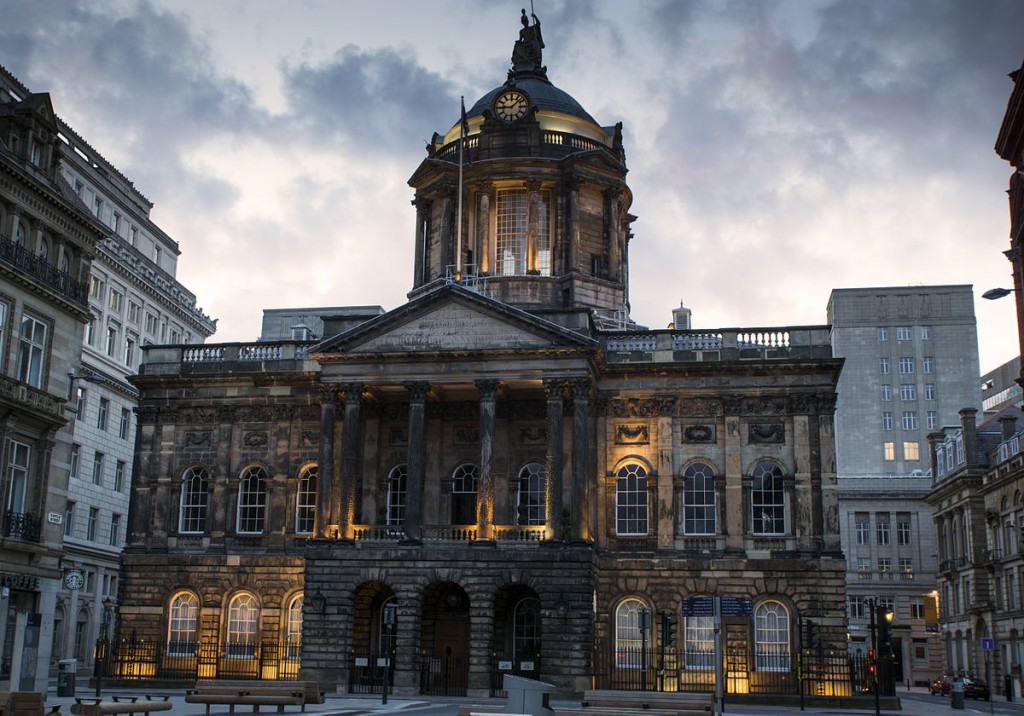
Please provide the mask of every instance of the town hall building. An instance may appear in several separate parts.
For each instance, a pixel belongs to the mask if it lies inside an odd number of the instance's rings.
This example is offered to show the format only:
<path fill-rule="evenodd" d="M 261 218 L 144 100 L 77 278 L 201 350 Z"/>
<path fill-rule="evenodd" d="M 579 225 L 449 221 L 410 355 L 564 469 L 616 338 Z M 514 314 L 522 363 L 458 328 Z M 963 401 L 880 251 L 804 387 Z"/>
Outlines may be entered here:
<path fill-rule="evenodd" d="M 629 318 L 629 255 L 634 241 L 622 124 L 604 126 L 547 77 L 539 21 L 524 17 L 507 78 L 434 139 L 410 180 L 415 205 L 414 280 L 406 303 L 388 312 L 373 306 L 268 311 L 259 343 L 149 346 L 136 385 L 140 392 L 135 473 L 114 649 L 134 650 L 123 666 L 146 678 L 309 677 L 332 691 L 495 695 L 504 672 L 542 679 L 566 694 L 592 688 L 707 689 L 719 672 L 729 693 L 765 692 L 792 678 L 810 630 L 816 649 L 846 655 L 845 562 L 840 549 L 833 412 L 842 360 L 833 358 L 828 326 L 690 330 L 684 308 L 670 329 L 648 330 Z"/>

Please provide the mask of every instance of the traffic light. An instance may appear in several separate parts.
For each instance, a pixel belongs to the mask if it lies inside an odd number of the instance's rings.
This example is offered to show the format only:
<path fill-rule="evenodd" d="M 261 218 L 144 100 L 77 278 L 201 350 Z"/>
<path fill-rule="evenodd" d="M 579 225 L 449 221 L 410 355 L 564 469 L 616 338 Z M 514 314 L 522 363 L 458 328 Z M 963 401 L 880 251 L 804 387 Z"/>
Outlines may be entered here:
<path fill-rule="evenodd" d="M 664 618 L 665 630 L 665 642 L 666 646 L 671 647 L 675 646 L 677 638 L 676 632 L 677 628 L 677 622 L 676 617 L 670 614 L 666 614 Z"/>
<path fill-rule="evenodd" d="M 867 666 L 868 674 L 874 677 L 875 671 L 875 653 L 873 649 L 869 649 L 867 653 Z"/>
<path fill-rule="evenodd" d="M 883 606 L 879 606 L 877 615 L 878 631 L 878 641 L 879 645 L 889 645 L 891 634 L 891 622 L 893 618 L 893 612 Z"/>
<path fill-rule="evenodd" d="M 815 625 L 812 621 L 808 620 L 806 623 L 806 643 L 807 647 L 812 648 L 816 646 L 815 639 L 816 641 Z"/>

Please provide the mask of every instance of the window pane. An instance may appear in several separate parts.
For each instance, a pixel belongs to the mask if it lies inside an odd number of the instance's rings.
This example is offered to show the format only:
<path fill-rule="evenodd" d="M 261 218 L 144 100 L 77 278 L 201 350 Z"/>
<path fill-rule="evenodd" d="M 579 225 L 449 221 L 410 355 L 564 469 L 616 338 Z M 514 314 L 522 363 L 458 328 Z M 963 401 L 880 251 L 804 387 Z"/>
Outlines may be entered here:
<path fill-rule="evenodd" d="M 496 274 L 505 276 L 526 274 L 526 259 L 528 223 L 528 192 L 524 189 L 504 189 L 498 191 L 496 219 L 497 224 L 496 239 Z"/>
<path fill-rule="evenodd" d="M 539 463 L 529 463 L 520 470 L 517 497 L 517 525 L 545 525 L 546 513 L 546 490 L 545 467 Z"/>
<path fill-rule="evenodd" d="M 683 500 L 683 533 L 687 535 L 716 535 L 715 492 L 713 470 L 708 464 L 697 463 L 687 467 L 684 473 Z"/>
<path fill-rule="evenodd" d="M 622 467 L 618 472 L 618 477 L 616 485 L 616 530 L 618 535 L 646 535 L 648 531 L 648 502 L 646 472 L 643 466 L 639 464 L 633 464 Z"/>

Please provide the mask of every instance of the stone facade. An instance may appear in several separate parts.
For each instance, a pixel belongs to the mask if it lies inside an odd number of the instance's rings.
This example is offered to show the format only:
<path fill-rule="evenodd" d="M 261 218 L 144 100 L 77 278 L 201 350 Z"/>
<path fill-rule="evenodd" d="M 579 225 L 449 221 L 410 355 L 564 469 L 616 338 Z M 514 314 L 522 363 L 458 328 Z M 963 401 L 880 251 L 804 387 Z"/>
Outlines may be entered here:
<path fill-rule="evenodd" d="M 302 674 L 340 691 L 381 688 L 377 658 L 392 658 L 386 674 L 396 693 L 496 693 L 500 673 L 517 673 L 550 681 L 562 692 L 577 692 L 637 668 L 629 654 L 666 644 L 655 614 L 678 623 L 680 644 L 707 655 L 719 625 L 727 647 L 747 650 L 729 665 L 736 684 L 793 672 L 803 622 L 813 620 L 824 652 L 845 651 L 845 561 L 840 550 L 833 413 L 841 360 L 832 357 L 827 327 L 647 331 L 628 320 L 629 195 L 620 127 L 601 128 L 531 60 L 468 111 L 466 138 L 459 125 L 436 139 L 412 179 L 417 213 L 415 276 L 409 302 L 395 309 L 296 309 L 266 318 L 273 339 L 249 345 L 150 346 L 135 384 L 141 393 L 132 512 L 123 563 L 120 635 L 216 673 L 277 644 L 300 647 Z M 747 607 L 721 619 L 688 613 L 686 603 L 696 597 L 737 597 Z M 301 322 L 323 341 L 279 340 Z M 284 661 L 260 660 L 261 676 L 288 666 Z M 463 213 L 457 207 L 460 172 L 467 186 Z M 458 166 L 466 144 L 473 162 Z"/>

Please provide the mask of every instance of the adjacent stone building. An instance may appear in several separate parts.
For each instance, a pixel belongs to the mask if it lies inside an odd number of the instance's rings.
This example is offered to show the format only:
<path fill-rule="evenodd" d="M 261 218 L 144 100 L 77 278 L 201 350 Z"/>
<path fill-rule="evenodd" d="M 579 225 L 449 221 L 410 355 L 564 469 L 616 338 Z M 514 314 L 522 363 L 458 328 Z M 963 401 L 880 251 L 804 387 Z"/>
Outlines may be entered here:
<path fill-rule="evenodd" d="M 820 650 L 846 654 L 845 561 L 840 550 L 833 414 L 841 360 L 832 357 L 828 326 L 706 330 L 647 330 L 628 319 L 628 260 L 632 221 L 621 125 L 601 126 L 568 94 L 552 85 L 542 64 L 539 23 L 524 20 L 507 81 L 482 97 L 444 136 L 437 134 L 409 183 L 415 191 L 414 284 L 406 304 L 388 312 L 372 307 L 279 311 L 265 316 L 265 341 L 251 344 L 148 347 L 136 385 L 140 392 L 135 484 L 122 575 L 119 638 L 143 676 L 277 676 L 300 672 L 338 690 L 379 690 L 385 678 L 397 693 L 496 693 L 502 672 L 537 677 L 571 693 L 598 685 L 705 689 L 714 679 L 717 634 L 729 693 L 762 692 L 793 682 L 802 624 L 811 620 Z"/>

